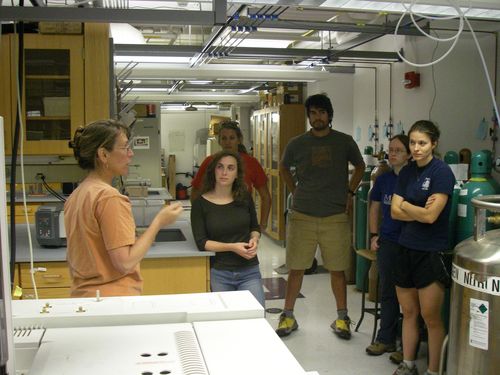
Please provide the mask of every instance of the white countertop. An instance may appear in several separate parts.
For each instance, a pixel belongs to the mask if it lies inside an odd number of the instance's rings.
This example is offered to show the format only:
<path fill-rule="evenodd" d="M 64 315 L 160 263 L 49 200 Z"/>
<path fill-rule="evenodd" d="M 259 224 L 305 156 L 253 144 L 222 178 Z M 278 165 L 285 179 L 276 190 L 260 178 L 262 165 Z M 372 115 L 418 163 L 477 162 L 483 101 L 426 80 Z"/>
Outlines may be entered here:
<path fill-rule="evenodd" d="M 27 194 L 26 198 L 26 202 L 29 203 L 63 203 L 63 202 L 54 196 L 50 194 L 41 194 L 33 195 Z M 16 204 L 20 204 L 23 202 L 22 195 L 17 193 L 16 194 Z M 7 192 L 7 204 L 11 203 L 10 202 L 10 194 L 11 193 Z M 67 196 L 62 194 L 62 192 L 58 192 L 65 198 L 69 197 Z"/>
<path fill-rule="evenodd" d="M 153 243 L 153 244 L 144 258 L 166 258 L 189 257 L 200 257 L 213 256 L 214 252 L 203 251 L 199 251 L 196 246 L 189 221 L 184 220 L 177 221 L 166 229 L 180 229 L 186 238 L 186 241 L 160 242 Z M 40 246 L 36 240 L 35 231 L 35 224 L 29 225 L 31 234 L 33 249 L 34 261 L 41 262 L 62 261 L 66 261 L 66 247 L 50 248 Z M 16 224 L 16 262 L 30 262 L 27 229 L 26 224 Z"/>
<path fill-rule="evenodd" d="M 231 319 L 244 319 L 261 318 L 265 316 L 263 308 L 249 291 L 200 293 L 148 296 L 130 296 L 93 298 L 72 298 L 28 300 L 12 300 L 12 316 L 14 328 L 34 326 L 48 328 L 88 327 L 95 326 L 115 326 L 141 324 L 181 323 L 186 322 Z"/>
<path fill-rule="evenodd" d="M 148 187 L 148 197 L 129 197 L 131 201 L 158 200 L 169 201 L 173 200 L 173 198 L 166 188 L 156 188 Z M 43 194 L 27 194 L 26 199 L 27 203 L 51 203 L 55 202 L 57 203 L 61 202 L 58 198 L 48 193 Z M 16 192 L 16 203 L 20 204 L 24 201 L 22 199 L 22 195 L 20 192 Z M 10 194 L 11 193 L 7 192 L 7 205 L 10 201 Z M 69 198 L 69 195 L 65 195 L 59 191 L 57 192 L 65 198 Z"/>

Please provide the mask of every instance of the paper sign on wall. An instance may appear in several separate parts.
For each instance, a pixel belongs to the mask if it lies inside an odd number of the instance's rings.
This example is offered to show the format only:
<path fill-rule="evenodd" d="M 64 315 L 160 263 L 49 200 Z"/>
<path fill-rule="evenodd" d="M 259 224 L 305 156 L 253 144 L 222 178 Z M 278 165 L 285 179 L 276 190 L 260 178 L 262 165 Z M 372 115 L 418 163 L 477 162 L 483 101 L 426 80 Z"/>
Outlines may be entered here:
<path fill-rule="evenodd" d="M 150 149 L 150 140 L 149 136 L 138 136 L 133 138 L 133 149 Z"/>
<path fill-rule="evenodd" d="M 168 135 L 169 145 L 169 152 L 180 152 L 185 150 L 185 132 L 182 130 L 171 130 Z"/>

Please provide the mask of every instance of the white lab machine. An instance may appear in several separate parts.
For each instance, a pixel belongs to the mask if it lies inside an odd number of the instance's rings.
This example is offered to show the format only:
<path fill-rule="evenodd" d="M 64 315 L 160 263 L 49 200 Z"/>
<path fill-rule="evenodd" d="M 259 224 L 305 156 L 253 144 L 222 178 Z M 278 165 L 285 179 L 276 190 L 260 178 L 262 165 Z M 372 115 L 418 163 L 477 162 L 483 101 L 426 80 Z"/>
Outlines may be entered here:
<path fill-rule="evenodd" d="M 12 301 L 16 366 L 16 373 L 33 375 L 64 374 L 157 374 L 202 375 L 251 374 L 302 375 L 306 373 L 265 319 L 263 308 L 248 291 L 207 293 L 152 296 L 30 300 Z"/>
<path fill-rule="evenodd" d="M 119 297 L 10 301 L 10 275 L 6 215 L 1 215 L 0 220 L 1 256 L 0 333 L 0 365 L 7 374 L 40 375 L 169 374 L 186 375 L 265 374 L 302 375 L 306 373 L 264 318 L 264 310 L 249 292 L 202 293 L 195 294 L 130 297 Z M 0 167 L 0 210 L 6 211 L 4 169 Z M 0 164 L 4 165 L 3 134 L 3 124 L 0 116 Z"/>

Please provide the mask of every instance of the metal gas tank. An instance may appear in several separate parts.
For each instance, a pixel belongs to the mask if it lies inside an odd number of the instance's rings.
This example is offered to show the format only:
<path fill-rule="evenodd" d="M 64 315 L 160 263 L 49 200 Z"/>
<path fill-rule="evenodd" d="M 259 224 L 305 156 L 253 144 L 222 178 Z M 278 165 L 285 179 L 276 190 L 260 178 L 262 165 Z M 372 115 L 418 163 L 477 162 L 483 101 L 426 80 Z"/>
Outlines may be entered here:
<path fill-rule="evenodd" d="M 475 210 L 476 221 L 474 237 L 461 242 L 456 246 L 452 269 L 452 275 L 453 283 L 451 293 L 450 320 L 447 369 L 447 375 L 496 375 L 500 366 L 500 230 L 494 230 L 486 232 L 486 211 L 500 212 L 500 195 L 494 195 L 472 199 Z"/>

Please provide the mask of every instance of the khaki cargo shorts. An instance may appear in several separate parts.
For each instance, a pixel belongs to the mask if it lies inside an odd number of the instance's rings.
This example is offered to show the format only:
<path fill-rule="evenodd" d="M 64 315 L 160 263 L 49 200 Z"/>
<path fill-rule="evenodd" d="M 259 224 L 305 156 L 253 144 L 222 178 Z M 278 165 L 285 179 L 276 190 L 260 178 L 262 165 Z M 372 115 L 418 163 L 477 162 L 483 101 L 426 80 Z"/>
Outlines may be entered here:
<path fill-rule="evenodd" d="M 344 213 L 334 215 L 326 217 L 314 217 L 295 211 L 290 211 L 288 214 L 287 226 L 286 253 L 286 262 L 288 269 L 297 270 L 305 270 L 311 266 L 318 244 L 320 248 L 323 261 L 323 266 L 330 271 L 344 271 L 350 268 L 351 230 L 349 216 Z"/>

